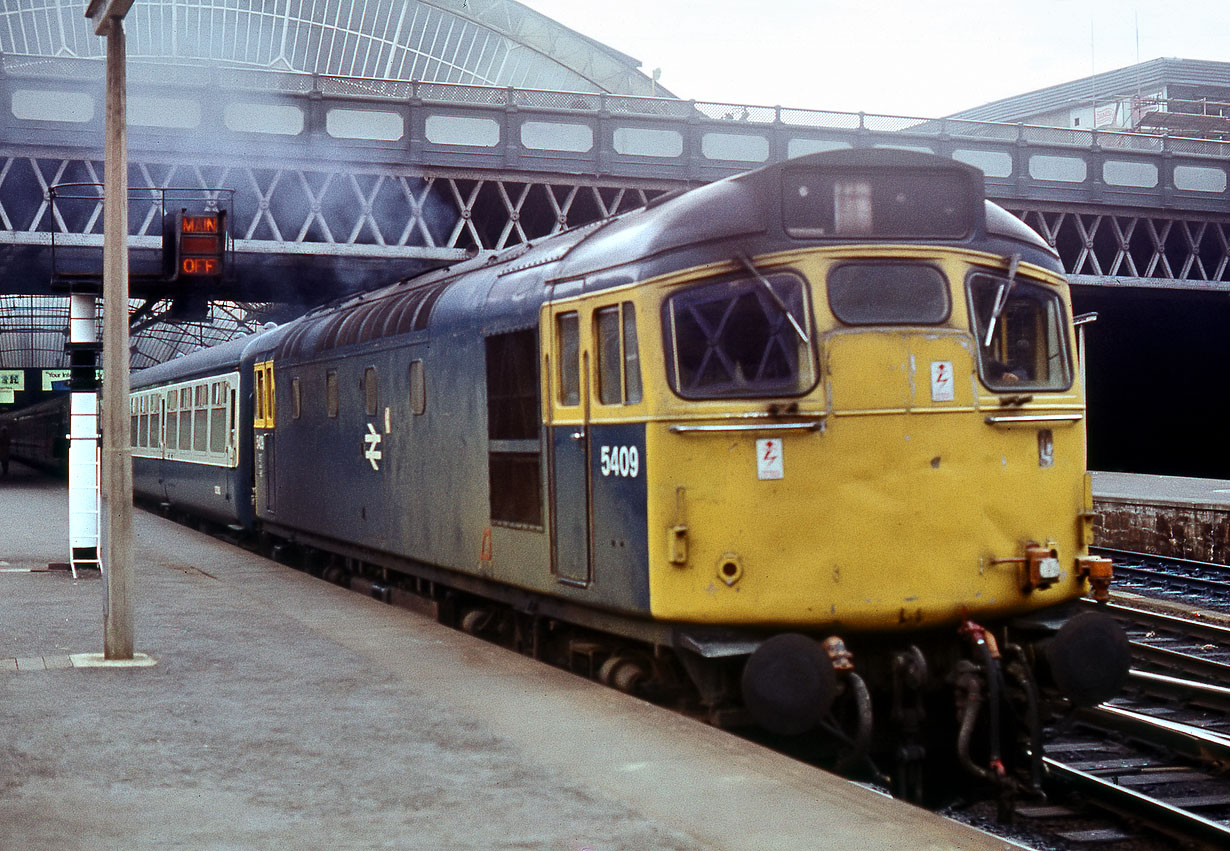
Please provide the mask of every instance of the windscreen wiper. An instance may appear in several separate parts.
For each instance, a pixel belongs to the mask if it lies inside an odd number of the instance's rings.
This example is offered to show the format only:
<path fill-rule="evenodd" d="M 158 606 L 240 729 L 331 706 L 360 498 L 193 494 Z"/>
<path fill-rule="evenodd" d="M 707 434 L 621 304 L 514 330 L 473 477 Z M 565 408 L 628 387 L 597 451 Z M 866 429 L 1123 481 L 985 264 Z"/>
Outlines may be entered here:
<path fill-rule="evenodd" d="M 785 303 L 772 287 L 770 283 L 755 266 L 747 255 L 740 253 L 738 259 L 764 289 L 783 314 L 802 343 L 809 345 L 811 340 Z"/>
<path fill-rule="evenodd" d="M 988 327 L 983 344 L 983 348 L 989 347 L 992 339 L 997 321 L 1005 308 L 1009 295 L 1016 282 L 1016 275 L 1021 258 L 1021 254 L 1012 254 L 1009 259 L 1007 278 L 1000 286 L 996 294 Z"/>

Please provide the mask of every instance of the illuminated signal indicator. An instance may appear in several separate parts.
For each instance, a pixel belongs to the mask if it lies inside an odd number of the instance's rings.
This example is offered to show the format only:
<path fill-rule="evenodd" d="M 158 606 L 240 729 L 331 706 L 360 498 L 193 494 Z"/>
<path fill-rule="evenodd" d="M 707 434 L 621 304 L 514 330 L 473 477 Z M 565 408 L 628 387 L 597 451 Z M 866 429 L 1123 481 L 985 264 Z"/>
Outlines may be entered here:
<path fill-rule="evenodd" d="M 181 276 L 209 277 L 221 275 L 224 234 L 223 212 L 200 215 L 182 213 L 179 234 L 178 271 Z"/>
<path fill-rule="evenodd" d="M 217 235 L 219 231 L 219 224 L 217 215 L 192 215 L 184 214 L 182 218 L 182 232 L 189 234 L 210 234 Z"/>

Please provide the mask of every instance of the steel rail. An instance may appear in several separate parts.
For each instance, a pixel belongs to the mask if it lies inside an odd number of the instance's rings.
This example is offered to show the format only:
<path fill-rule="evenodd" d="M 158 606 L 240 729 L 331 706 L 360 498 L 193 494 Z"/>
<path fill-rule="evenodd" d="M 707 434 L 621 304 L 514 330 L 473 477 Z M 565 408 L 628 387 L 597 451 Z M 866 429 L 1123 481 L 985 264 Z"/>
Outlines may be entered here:
<path fill-rule="evenodd" d="M 1208 731 L 1183 723 L 1155 717 L 1119 707 L 1104 704 L 1099 706 L 1079 710 L 1077 716 L 1082 723 L 1105 730 L 1123 733 L 1152 744 L 1159 744 L 1182 756 L 1219 767 L 1230 765 L 1230 738 L 1222 734 Z"/>
<path fill-rule="evenodd" d="M 1135 622 L 1158 627 L 1179 633 L 1186 636 L 1192 636 L 1223 643 L 1230 647 L 1230 625 L 1224 625 L 1204 620 L 1185 618 L 1118 603 L 1097 604 L 1090 600 L 1087 604 L 1100 606 L 1103 611 Z M 1115 571 L 1120 568 L 1116 564 Z"/>
<path fill-rule="evenodd" d="M 1130 643 L 1133 657 L 1141 661 L 1155 664 L 1173 670 L 1178 669 L 1189 675 L 1200 676 L 1216 683 L 1230 683 L 1230 664 L 1214 660 L 1206 659 L 1183 652 L 1132 641 Z M 1183 680 L 1177 682 L 1189 682 Z"/>
<path fill-rule="evenodd" d="M 1189 680 L 1132 668 L 1128 676 L 1141 691 L 1165 697 L 1173 697 L 1177 695 L 1199 699 L 1202 704 L 1213 702 L 1220 706 L 1230 708 L 1230 687 L 1212 683 Z"/>
<path fill-rule="evenodd" d="M 1217 847 L 1230 847 L 1230 826 L 1203 817 L 1190 811 L 1179 808 L 1103 779 L 1044 756 L 1042 760 L 1048 778 L 1077 790 L 1098 807 L 1112 811 L 1131 822 L 1144 823 L 1164 833 L 1184 841 L 1196 840 Z"/>

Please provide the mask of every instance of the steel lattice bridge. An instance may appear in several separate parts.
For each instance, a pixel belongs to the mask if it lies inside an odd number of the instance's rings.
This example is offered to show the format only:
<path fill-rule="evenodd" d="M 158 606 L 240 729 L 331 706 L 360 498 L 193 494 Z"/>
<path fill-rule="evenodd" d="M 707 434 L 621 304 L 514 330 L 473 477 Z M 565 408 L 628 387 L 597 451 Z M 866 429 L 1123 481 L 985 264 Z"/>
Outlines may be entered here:
<path fill-rule="evenodd" d="M 985 172 L 988 196 L 1022 217 L 1058 248 L 1077 283 L 1230 290 L 1230 146 L 1223 142 L 1100 131 L 750 106 L 657 98 L 321 76 L 223 68 L 184 68 L 134 64 L 129 84 L 130 236 L 136 251 L 155 251 L 163 238 L 152 212 L 160 193 L 173 189 L 232 194 L 233 273 L 215 298 L 302 303 L 373 285 L 478 251 L 498 250 L 640 206 L 663 191 L 702 183 L 784 158 L 845 147 L 890 147 L 932 152 L 974 164 Z M 50 279 L 50 241 L 102 250 L 102 194 L 69 216 L 53 207 L 53 186 L 102 183 L 103 93 L 96 63 L 56 61 L 80 72 L 49 77 L 10 71 L 0 77 L 0 262 L 10 292 L 44 292 Z"/>

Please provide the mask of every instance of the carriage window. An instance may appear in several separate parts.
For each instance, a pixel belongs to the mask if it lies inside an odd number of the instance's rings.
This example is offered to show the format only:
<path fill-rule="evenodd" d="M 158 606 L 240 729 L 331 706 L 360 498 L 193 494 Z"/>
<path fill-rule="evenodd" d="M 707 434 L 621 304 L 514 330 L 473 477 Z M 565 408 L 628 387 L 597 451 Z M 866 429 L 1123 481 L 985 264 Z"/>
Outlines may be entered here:
<path fill-rule="evenodd" d="M 829 303 L 835 317 L 841 322 L 851 325 L 895 324 L 937 324 L 945 321 L 949 314 L 949 291 L 946 278 L 940 270 L 932 266 L 918 263 L 885 262 L 881 263 L 846 263 L 833 268 L 828 275 L 827 284 Z"/>
<path fill-rule="evenodd" d="M 150 416 L 149 429 L 149 448 L 158 449 L 161 447 L 161 413 L 160 408 L 161 398 L 161 394 L 149 397 Z"/>
<path fill-rule="evenodd" d="M 556 323 L 558 377 L 558 400 L 560 405 L 573 406 L 580 404 L 580 386 L 578 360 L 579 354 L 579 336 L 578 315 L 575 311 L 557 316 Z"/>
<path fill-rule="evenodd" d="M 167 394 L 166 401 L 167 412 L 166 417 L 166 445 L 168 449 L 173 449 L 177 448 L 178 442 L 178 416 L 176 412 L 177 408 L 177 393 L 172 391 Z"/>
<path fill-rule="evenodd" d="M 139 400 L 139 432 L 136 439 L 137 445 L 144 447 L 149 446 L 149 428 L 150 424 L 149 413 L 148 396 L 142 396 Z"/>
<path fill-rule="evenodd" d="M 1019 280 L 1010 283 L 1006 277 L 977 274 L 970 278 L 969 293 L 979 352 L 979 369 L 984 384 L 992 390 L 1014 392 L 1025 390 L 1063 390 L 1071 385 L 1071 368 L 1067 349 L 1065 312 L 1059 294 L 1046 288 Z"/>
<path fill-rule="evenodd" d="M 228 435 L 226 397 L 224 386 L 219 382 L 214 385 L 211 397 L 209 432 L 209 452 L 216 454 L 222 454 L 226 452 Z"/>
<path fill-rule="evenodd" d="M 208 447 L 208 420 L 209 416 L 208 401 L 208 386 L 200 385 L 195 388 L 195 404 L 193 414 L 193 431 L 192 450 L 198 452 L 205 452 Z"/>
<path fill-rule="evenodd" d="M 192 411 L 191 394 L 189 388 L 182 388 L 180 392 L 178 421 L 179 419 L 178 434 L 178 448 L 182 450 L 190 450 L 192 446 Z"/>
<path fill-rule="evenodd" d="M 759 397 L 804 394 L 816 384 L 817 372 L 807 291 L 801 279 L 791 274 L 776 274 L 764 279 L 744 279 L 694 286 L 670 296 L 663 308 L 668 377 L 674 391 L 685 398 Z"/>
<path fill-rule="evenodd" d="M 337 418 L 339 411 L 339 399 L 338 378 L 336 370 L 330 370 L 326 372 L 326 394 L 327 416 L 331 418 Z"/>
<path fill-rule="evenodd" d="M 599 309 L 595 313 L 598 361 L 599 399 L 602 404 L 638 403 L 642 397 L 639 370 L 639 355 L 636 337 L 634 307 L 629 301 L 620 305 Z"/>
<path fill-rule="evenodd" d="M 366 412 L 368 416 L 376 416 L 378 409 L 378 383 L 377 372 L 374 367 L 367 367 L 364 372 L 363 385 L 364 391 Z"/>
<path fill-rule="evenodd" d="M 424 362 L 418 359 L 411 361 L 409 378 L 410 394 L 410 403 L 413 414 L 420 415 L 425 413 L 426 404 L 425 385 Z"/>

